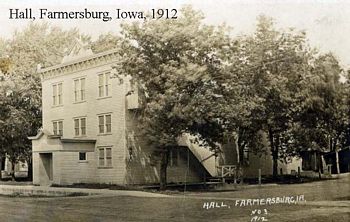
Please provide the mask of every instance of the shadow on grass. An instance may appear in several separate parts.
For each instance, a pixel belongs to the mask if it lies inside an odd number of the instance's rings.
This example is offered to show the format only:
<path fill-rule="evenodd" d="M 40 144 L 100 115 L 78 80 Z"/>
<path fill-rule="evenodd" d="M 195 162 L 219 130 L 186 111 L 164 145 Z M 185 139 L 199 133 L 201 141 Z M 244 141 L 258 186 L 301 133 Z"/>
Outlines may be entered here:
<path fill-rule="evenodd" d="M 19 192 L 15 192 L 13 193 L 8 195 L 2 194 L 0 194 L 0 197 L 2 197 L 19 198 L 47 198 L 64 197 L 76 197 L 83 196 L 87 196 L 90 194 L 80 192 L 76 192 L 70 193 L 63 195 L 49 195 L 31 194 L 24 194 Z"/>
<path fill-rule="evenodd" d="M 68 185 L 64 185 L 52 184 L 51 187 L 55 187 L 72 188 L 77 188 L 96 189 L 101 189 L 118 190 L 135 190 L 139 191 L 143 189 L 142 188 L 137 186 L 125 186 L 113 184 L 97 183 L 74 183 L 76 184 Z"/>
<path fill-rule="evenodd" d="M 336 180 L 339 178 L 320 178 L 316 177 L 312 178 L 308 177 L 301 177 L 290 175 L 281 175 L 283 176 L 279 176 L 276 178 L 271 177 L 273 176 L 267 177 L 263 177 L 261 181 L 262 184 L 296 184 L 309 183 L 321 181 L 332 180 Z M 245 181 L 244 182 L 249 185 L 255 185 L 259 183 L 257 178 L 248 178 L 243 180 Z"/>

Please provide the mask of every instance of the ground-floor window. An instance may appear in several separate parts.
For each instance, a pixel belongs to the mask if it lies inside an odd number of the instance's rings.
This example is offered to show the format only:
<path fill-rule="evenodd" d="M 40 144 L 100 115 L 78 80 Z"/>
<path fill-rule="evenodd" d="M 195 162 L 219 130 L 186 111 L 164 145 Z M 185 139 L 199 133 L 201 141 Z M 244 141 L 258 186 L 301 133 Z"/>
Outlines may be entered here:
<path fill-rule="evenodd" d="M 100 147 L 99 149 L 98 147 L 99 160 L 98 162 L 100 167 L 111 167 L 112 165 L 112 156 L 111 147 Z"/>
<path fill-rule="evenodd" d="M 86 156 L 86 152 L 79 152 L 79 161 L 83 161 L 87 160 Z"/>

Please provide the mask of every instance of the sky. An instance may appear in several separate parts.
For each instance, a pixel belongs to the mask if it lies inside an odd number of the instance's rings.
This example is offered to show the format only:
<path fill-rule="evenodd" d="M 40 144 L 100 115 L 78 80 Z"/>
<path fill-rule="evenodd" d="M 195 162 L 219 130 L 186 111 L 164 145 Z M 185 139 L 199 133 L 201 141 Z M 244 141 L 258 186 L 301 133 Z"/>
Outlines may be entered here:
<path fill-rule="evenodd" d="M 345 68 L 350 68 L 350 1 L 340 0 L 283 0 L 230 0 L 174 0 L 170 1 L 162 0 L 143 0 L 139 1 L 127 0 L 106 0 L 102 1 L 94 0 L 53 0 L 49 1 L 39 0 L 0 0 L 0 38 L 10 38 L 15 30 L 20 30 L 29 22 L 25 20 L 9 20 L 9 9 L 17 9 L 33 8 L 34 11 L 40 8 L 46 8 L 50 10 L 78 11 L 87 8 L 90 10 L 97 10 L 114 12 L 117 8 L 124 10 L 149 11 L 153 8 L 157 8 L 180 9 L 182 5 L 187 4 L 193 5 L 194 9 L 201 10 L 205 16 L 204 22 L 208 24 L 216 25 L 224 23 L 232 27 L 232 35 L 248 34 L 254 31 L 257 16 L 263 14 L 273 17 L 278 28 L 283 28 L 294 27 L 299 30 L 305 30 L 311 45 L 318 48 L 322 52 L 332 52 L 337 56 L 341 63 Z M 49 20 L 50 24 L 58 25 L 65 29 L 76 27 L 82 32 L 96 38 L 101 34 L 108 32 L 113 32 L 117 33 L 119 30 L 119 20 L 115 20 L 108 22 L 104 22 L 100 20 Z"/>

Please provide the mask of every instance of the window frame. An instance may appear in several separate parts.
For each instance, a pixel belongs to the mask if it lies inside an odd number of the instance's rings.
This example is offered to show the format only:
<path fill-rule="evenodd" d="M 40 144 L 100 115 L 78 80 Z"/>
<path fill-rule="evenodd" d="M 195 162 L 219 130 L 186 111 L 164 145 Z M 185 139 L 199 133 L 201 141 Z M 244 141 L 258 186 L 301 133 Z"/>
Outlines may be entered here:
<path fill-rule="evenodd" d="M 99 134 L 105 134 L 104 125 L 105 127 L 104 116 L 105 115 L 98 115 L 98 122 L 99 130 Z"/>
<path fill-rule="evenodd" d="M 104 114 L 105 122 L 105 132 L 107 133 L 111 133 L 112 131 L 112 118 L 111 114 L 106 114 L 105 116 Z M 110 118 L 107 118 L 108 117 Z M 110 121 L 107 121 L 108 120 Z"/>
<path fill-rule="evenodd" d="M 82 117 L 77 117 L 73 118 L 74 128 L 74 136 L 77 137 L 82 137 L 86 136 L 86 132 L 87 118 L 86 116 L 80 116 Z M 84 119 L 84 127 L 82 123 L 83 122 Z M 84 131 L 84 135 L 83 133 Z"/>
<path fill-rule="evenodd" d="M 79 157 L 78 155 L 79 159 L 78 157 L 79 161 L 80 162 L 86 162 L 87 160 L 87 152 L 79 152 Z M 84 157 L 82 160 L 81 157 L 82 157 L 81 154 L 84 154 L 83 158 Z"/>
<path fill-rule="evenodd" d="M 98 168 L 113 168 L 113 161 L 112 146 L 104 146 L 102 147 L 98 147 L 98 156 L 97 154 L 98 162 Z M 102 163 L 104 164 L 101 164 Z"/>
<path fill-rule="evenodd" d="M 111 81 L 110 75 L 111 77 L 111 71 L 109 70 L 107 71 L 103 71 L 105 72 L 98 73 L 98 99 L 104 98 L 108 98 L 111 97 Z"/>
<path fill-rule="evenodd" d="M 105 93 L 104 92 L 104 86 L 103 88 L 104 82 L 104 74 L 102 73 L 100 74 L 98 74 L 98 84 L 99 82 L 98 87 L 98 96 L 99 98 L 103 98 Z"/>
<path fill-rule="evenodd" d="M 97 114 L 98 122 L 98 134 L 101 135 L 107 135 L 112 134 L 112 113 L 105 113 L 101 114 Z"/>
<path fill-rule="evenodd" d="M 86 77 L 84 76 L 82 77 L 75 78 L 73 79 L 74 91 L 74 103 L 86 102 Z"/>
<path fill-rule="evenodd" d="M 63 87 L 62 83 L 58 83 L 57 86 L 57 92 L 58 90 L 57 94 L 58 100 L 58 105 L 62 105 L 63 103 Z"/>
<path fill-rule="evenodd" d="M 59 121 L 58 122 L 58 135 L 63 135 L 63 121 L 61 120 Z"/>
<path fill-rule="evenodd" d="M 63 82 L 52 83 L 52 106 L 54 107 L 58 106 L 62 106 L 63 104 Z"/>
<path fill-rule="evenodd" d="M 52 129 L 53 135 L 58 136 L 63 136 L 63 120 L 61 119 L 57 120 L 53 120 L 52 122 L 53 126 L 52 124 L 53 128 Z"/>

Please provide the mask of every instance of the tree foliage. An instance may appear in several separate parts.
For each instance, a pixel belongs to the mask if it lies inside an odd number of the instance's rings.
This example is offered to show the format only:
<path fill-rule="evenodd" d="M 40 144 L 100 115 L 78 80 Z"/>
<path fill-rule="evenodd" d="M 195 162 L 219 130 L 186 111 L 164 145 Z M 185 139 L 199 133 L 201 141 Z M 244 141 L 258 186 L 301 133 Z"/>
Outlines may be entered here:
<path fill-rule="evenodd" d="M 3 40 L 5 46 L 1 47 L 0 64 L 1 70 L 5 75 L 1 81 L 0 90 L 1 90 L 0 99 L 1 103 L 0 118 L 0 139 L 1 153 L 9 158 L 13 165 L 20 160 L 27 160 L 30 164 L 31 158 L 31 144 L 27 137 L 36 134 L 41 125 L 41 86 L 40 77 L 37 71 L 38 64 L 45 66 L 51 66 L 60 63 L 62 58 L 65 54 L 67 49 L 72 47 L 75 42 L 75 38 L 79 37 L 80 35 L 77 29 L 65 31 L 60 28 L 44 23 L 30 23 L 27 27 L 20 31 L 15 32 L 12 39 L 7 40 Z"/>
<path fill-rule="evenodd" d="M 144 133 L 163 155 L 167 153 L 167 147 L 173 146 L 180 135 L 185 132 L 197 135 L 200 140 L 214 148 L 220 148 L 216 145 L 224 143 L 226 138 L 232 138 L 235 142 L 240 161 L 244 149 L 249 148 L 250 152 L 267 152 L 262 144 L 263 134 L 267 135 L 273 161 L 273 175 L 277 177 L 277 165 L 279 160 L 289 156 L 299 155 L 302 151 L 310 148 L 323 149 L 345 143 L 348 132 L 348 92 L 346 84 L 339 82 L 341 70 L 336 58 L 329 54 L 321 54 L 309 46 L 305 32 L 293 29 L 277 30 L 272 19 L 265 16 L 259 16 L 255 33 L 235 38 L 229 37 L 229 29 L 224 26 L 207 26 L 202 23 L 203 15 L 189 8 L 183 8 L 182 17 L 175 21 L 160 20 L 123 25 L 122 60 L 116 67 L 118 73 L 131 76 L 146 92 L 148 96 L 140 119 Z M 160 164 L 166 165 L 168 161 L 164 157 Z M 160 169 L 166 172 L 166 166 Z"/>
<path fill-rule="evenodd" d="M 130 77 L 133 84 L 144 93 L 144 103 L 138 118 L 142 132 L 155 148 L 155 156 L 159 157 L 162 188 L 165 184 L 169 150 L 175 146 L 179 137 L 184 133 L 195 135 L 199 142 L 208 146 L 217 153 L 227 138 L 234 140 L 238 156 L 238 161 L 242 160 L 243 150 L 247 149 L 251 152 L 266 152 L 263 141 L 267 136 L 273 160 L 273 175 L 277 176 L 277 161 L 288 156 L 295 156 L 306 150 L 337 150 L 350 144 L 349 111 L 349 82 L 340 80 L 346 75 L 336 57 L 330 53 L 322 54 L 309 46 L 305 33 L 292 28 L 284 30 L 276 28 L 272 19 L 265 16 L 259 16 L 254 34 L 237 37 L 230 36 L 230 29 L 224 25 L 212 26 L 203 23 L 203 13 L 184 6 L 177 20 L 166 19 L 150 20 L 123 24 L 121 36 L 108 33 L 102 35 L 92 43 L 89 36 L 82 36 L 77 29 L 65 31 L 45 23 L 32 23 L 22 31 L 15 32 L 13 38 L 9 40 L 0 39 L 0 68 L 2 75 L 0 84 L 0 143 L 1 147 L 0 154 L 9 156 L 15 162 L 24 156 L 30 156 L 30 145 L 26 137 L 34 134 L 41 125 L 41 89 L 40 78 L 36 71 L 38 63 L 45 67 L 58 64 L 75 42 L 75 37 L 91 42 L 91 49 L 96 53 L 119 48 L 120 60 L 115 66 L 116 74 Z"/>
<path fill-rule="evenodd" d="M 231 46 L 226 26 L 219 27 L 207 26 L 202 23 L 203 15 L 188 7 L 182 9 L 182 16 L 175 20 L 154 20 L 141 23 L 123 24 L 124 39 L 122 60 L 116 67 L 119 74 L 130 75 L 147 93 L 146 103 L 140 119 L 144 133 L 157 150 L 161 157 L 161 179 L 163 183 L 166 178 L 167 155 L 169 147 L 176 146 L 178 137 L 186 131 L 200 136 L 205 142 L 213 144 L 218 140 L 217 134 L 223 131 L 217 130 L 220 126 L 219 119 L 210 108 L 215 100 L 216 96 L 220 94 L 220 87 L 219 82 L 225 77 L 221 70 L 222 62 L 227 56 L 225 52 Z"/>
<path fill-rule="evenodd" d="M 94 53 L 98 53 L 113 49 L 120 48 L 120 45 L 122 41 L 121 37 L 117 35 L 115 35 L 111 33 L 106 33 L 108 34 L 103 34 L 99 36 L 99 38 L 95 41 L 91 43 L 91 48 Z"/>

